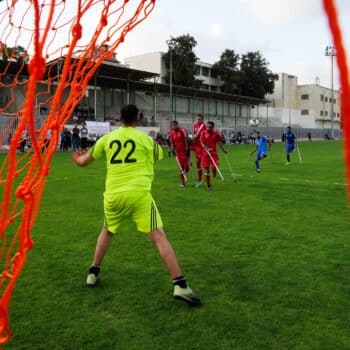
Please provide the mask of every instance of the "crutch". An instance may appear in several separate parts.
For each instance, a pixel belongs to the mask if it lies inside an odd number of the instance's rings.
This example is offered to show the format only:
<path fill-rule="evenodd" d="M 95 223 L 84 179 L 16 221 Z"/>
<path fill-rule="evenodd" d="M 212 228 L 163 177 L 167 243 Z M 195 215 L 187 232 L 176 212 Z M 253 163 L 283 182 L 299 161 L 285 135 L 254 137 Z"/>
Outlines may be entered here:
<path fill-rule="evenodd" d="M 187 183 L 187 178 L 184 171 L 183 170 L 179 160 L 177 156 L 177 154 L 175 157 L 180 171 L 184 178 Z"/>
<path fill-rule="evenodd" d="M 230 163 L 226 154 L 225 152 L 224 155 L 229 169 L 230 173 L 233 178 L 233 181 L 236 183 L 237 182 L 236 177 L 234 173 Z"/>
<path fill-rule="evenodd" d="M 296 146 L 298 155 L 299 163 L 302 164 L 303 164 L 301 154 L 301 152 L 299 148 L 299 147 L 298 143 Z"/>
<path fill-rule="evenodd" d="M 211 161 L 214 165 L 222 181 L 224 181 L 224 178 L 218 166 L 214 160 L 210 152 L 206 146 L 202 143 L 202 146 L 205 151 L 206 151 L 209 156 L 209 157 L 211 160 Z"/>

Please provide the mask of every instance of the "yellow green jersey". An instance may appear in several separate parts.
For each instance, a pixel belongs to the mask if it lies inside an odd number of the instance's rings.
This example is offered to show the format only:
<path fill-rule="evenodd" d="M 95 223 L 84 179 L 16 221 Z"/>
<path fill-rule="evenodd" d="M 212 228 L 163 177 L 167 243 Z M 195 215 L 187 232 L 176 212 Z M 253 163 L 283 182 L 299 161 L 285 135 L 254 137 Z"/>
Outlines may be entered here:
<path fill-rule="evenodd" d="M 104 153 L 106 157 L 106 165 L 107 171 L 104 196 L 112 194 L 131 191 L 133 192 L 150 191 L 154 175 L 154 162 L 162 158 L 163 156 L 161 147 L 153 141 L 151 137 L 133 127 L 121 127 L 101 137 L 89 151 L 89 152 L 94 159 L 99 159 Z"/>

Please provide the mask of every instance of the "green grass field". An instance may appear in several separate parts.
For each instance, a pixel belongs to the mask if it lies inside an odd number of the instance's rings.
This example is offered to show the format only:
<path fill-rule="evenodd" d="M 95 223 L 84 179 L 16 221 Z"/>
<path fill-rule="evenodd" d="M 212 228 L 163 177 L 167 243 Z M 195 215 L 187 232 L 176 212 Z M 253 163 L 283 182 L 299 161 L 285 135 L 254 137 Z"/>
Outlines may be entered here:
<path fill-rule="evenodd" d="M 71 163 L 71 154 L 57 153 L 53 158 L 50 175 L 47 180 L 40 213 L 32 233 L 36 245 L 29 253 L 27 263 L 16 285 L 10 308 L 10 325 L 14 335 L 4 350 L 58 350 L 207 349 L 279 349 L 350 349 L 350 242 L 349 233 L 350 215 L 346 198 L 342 146 L 340 142 L 306 142 L 300 144 L 304 164 L 298 164 L 297 154 L 292 155 L 292 164 L 286 167 L 282 144 L 275 144 L 270 155 L 262 164 L 262 173 L 256 175 L 252 157 L 248 156 L 253 145 L 227 146 L 232 167 L 239 174 L 237 184 L 232 181 L 223 154 L 220 163 L 226 181 L 214 180 L 214 192 L 210 193 L 204 187 L 197 190 L 190 186 L 182 190 L 179 186 L 176 161 L 166 155 L 164 160 L 157 164 L 153 192 L 163 219 L 166 231 L 176 251 L 183 271 L 190 285 L 204 302 L 200 308 L 193 308 L 173 299 L 171 281 L 155 249 L 145 236 L 136 232 L 133 223 L 126 223 L 114 239 L 103 264 L 100 284 L 95 288 L 86 288 L 85 280 L 102 222 L 102 195 L 104 184 L 104 160 L 98 161 L 87 168 L 78 168 Z M 190 184 L 196 183 L 190 174 Z"/>

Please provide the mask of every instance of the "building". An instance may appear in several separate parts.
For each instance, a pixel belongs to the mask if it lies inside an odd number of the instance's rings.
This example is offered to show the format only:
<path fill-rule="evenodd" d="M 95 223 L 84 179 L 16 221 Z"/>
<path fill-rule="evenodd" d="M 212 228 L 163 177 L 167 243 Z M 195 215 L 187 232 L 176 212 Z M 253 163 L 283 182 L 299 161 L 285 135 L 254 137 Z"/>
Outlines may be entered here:
<path fill-rule="evenodd" d="M 273 94 L 269 94 L 264 98 L 270 102 L 264 101 L 262 105 L 252 105 L 252 111 L 249 113 L 250 117 L 258 121 L 260 125 L 268 127 L 283 127 L 290 125 L 296 128 L 315 129 L 340 129 L 340 104 L 339 91 L 334 90 L 332 95 L 332 90 L 320 85 L 318 81 L 314 84 L 298 85 L 298 77 L 285 73 L 278 73 L 279 78 L 275 83 L 275 89 Z M 125 62 L 132 68 L 157 73 L 159 83 L 165 84 L 165 77 L 168 72 L 163 58 L 164 52 L 153 52 L 126 58 Z M 201 61 L 197 61 L 195 78 L 202 81 L 202 90 L 220 93 L 223 82 L 215 73 L 212 69 L 212 65 Z"/>
<path fill-rule="evenodd" d="M 298 77 L 284 73 L 278 73 L 279 79 L 275 83 L 275 89 L 274 93 L 266 96 L 269 101 L 272 108 L 273 118 L 276 121 L 280 121 L 281 125 L 290 125 L 294 127 L 321 129 L 331 129 L 333 124 L 334 129 L 339 129 L 341 116 L 340 113 L 340 94 L 338 90 L 334 90 L 332 95 L 332 90 L 326 87 L 320 85 L 318 80 L 315 84 L 298 85 Z M 333 119 L 332 116 L 332 109 L 333 111 Z"/>
<path fill-rule="evenodd" d="M 125 62 L 130 68 L 153 72 L 159 75 L 159 78 L 157 82 L 164 84 L 165 82 L 165 77 L 168 72 L 164 59 L 164 52 L 155 52 L 153 53 L 148 53 L 140 55 L 129 57 L 125 59 Z M 221 92 L 221 87 L 223 82 L 212 69 L 212 64 L 206 63 L 201 61 L 197 61 L 195 68 L 195 78 L 202 81 L 202 87 L 201 89 L 214 92 Z"/>

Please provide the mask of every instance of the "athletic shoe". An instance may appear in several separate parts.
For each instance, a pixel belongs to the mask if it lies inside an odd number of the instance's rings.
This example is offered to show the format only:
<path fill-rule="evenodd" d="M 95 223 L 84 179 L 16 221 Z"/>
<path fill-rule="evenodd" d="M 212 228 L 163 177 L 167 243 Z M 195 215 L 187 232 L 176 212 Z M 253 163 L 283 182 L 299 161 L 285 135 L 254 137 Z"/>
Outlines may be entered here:
<path fill-rule="evenodd" d="M 188 304 L 193 306 L 197 306 L 201 304 L 201 302 L 197 295 L 188 287 L 186 288 L 182 288 L 178 285 L 175 285 L 174 288 L 174 298 L 177 299 L 187 302 Z"/>
<path fill-rule="evenodd" d="M 98 280 L 99 276 L 94 274 L 95 273 L 89 273 L 87 277 L 86 285 L 90 287 L 91 287 L 95 286 Z"/>
<path fill-rule="evenodd" d="M 285 166 L 286 165 L 290 165 L 290 162 L 286 162 Z"/>
<path fill-rule="evenodd" d="M 197 189 L 201 187 L 201 183 L 199 182 L 198 181 L 195 185 L 196 190 Z"/>
<path fill-rule="evenodd" d="M 213 187 L 211 186 L 209 186 L 208 189 L 209 192 L 212 192 L 213 191 Z"/>
<path fill-rule="evenodd" d="M 261 172 L 261 169 L 256 169 L 256 172 Z"/>
<path fill-rule="evenodd" d="M 187 185 L 185 183 L 181 183 L 179 186 L 179 187 L 183 188 Z"/>

